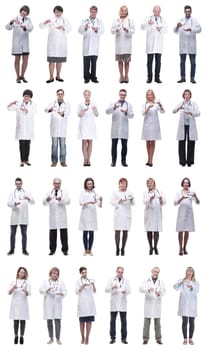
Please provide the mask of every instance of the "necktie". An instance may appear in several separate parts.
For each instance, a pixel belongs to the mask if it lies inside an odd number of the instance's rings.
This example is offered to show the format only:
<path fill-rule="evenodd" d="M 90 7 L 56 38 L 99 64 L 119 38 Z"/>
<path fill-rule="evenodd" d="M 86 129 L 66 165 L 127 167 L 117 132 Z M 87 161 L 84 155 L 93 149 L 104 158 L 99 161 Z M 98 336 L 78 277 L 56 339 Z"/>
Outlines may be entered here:
<path fill-rule="evenodd" d="M 24 17 L 22 17 L 22 23 L 24 23 Z"/>
<path fill-rule="evenodd" d="M 124 100 L 120 100 L 119 102 L 121 106 L 122 107 L 125 102 Z"/>
<path fill-rule="evenodd" d="M 55 196 L 56 198 L 58 194 L 58 190 L 55 190 Z"/>

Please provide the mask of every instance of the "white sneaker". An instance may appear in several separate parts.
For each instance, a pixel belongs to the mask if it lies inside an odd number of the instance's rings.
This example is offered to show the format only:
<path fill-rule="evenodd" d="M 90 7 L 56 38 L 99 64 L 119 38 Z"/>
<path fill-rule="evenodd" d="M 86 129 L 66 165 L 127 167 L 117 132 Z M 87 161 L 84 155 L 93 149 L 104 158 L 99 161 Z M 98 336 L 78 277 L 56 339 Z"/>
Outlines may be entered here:
<path fill-rule="evenodd" d="M 91 256 L 93 256 L 93 253 L 90 249 L 89 254 Z"/>
<path fill-rule="evenodd" d="M 84 251 L 83 256 L 86 256 L 87 255 L 87 251 Z"/>
<path fill-rule="evenodd" d="M 60 339 L 56 339 L 56 343 L 59 345 L 62 345 L 62 341 L 61 343 Z"/>
<path fill-rule="evenodd" d="M 54 341 L 51 337 L 47 343 L 48 344 L 52 344 Z"/>

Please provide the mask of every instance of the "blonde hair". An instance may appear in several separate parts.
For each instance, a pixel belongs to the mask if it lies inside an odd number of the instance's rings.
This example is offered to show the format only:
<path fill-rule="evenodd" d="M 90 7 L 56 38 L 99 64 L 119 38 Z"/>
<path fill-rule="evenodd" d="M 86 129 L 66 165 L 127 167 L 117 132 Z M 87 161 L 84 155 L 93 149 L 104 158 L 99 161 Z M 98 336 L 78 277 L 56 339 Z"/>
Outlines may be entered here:
<path fill-rule="evenodd" d="M 156 182 L 155 181 L 152 177 L 151 177 L 146 180 L 146 184 L 148 187 L 148 184 L 151 180 L 153 182 L 154 186 L 156 186 Z"/>
<path fill-rule="evenodd" d="M 148 94 L 152 94 L 154 99 L 155 99 L 155 95 L 153 90 L 152 89 L 148 89 L 146 93 L 146 99 L 148 103 L 148 96 L 147 98 Z"/>
<path fill-rule="evenodd" d="M 124 8 L 126 8 L 127 12 L 127 17 L 128 15 L 128 7 L 124 5 L 122 7 L 121 5 L 119 12 L 119 16 L 121 16 L 121 13 Z"/>
<path fill-rule="evenodd" d="M 86 88 L 83 92 L 83 95 L 85 95 L 85 93 L 89 93 L 87 94 L 91 95 L 91 91 L 87 89 Z"/>
<path fill-rule="evenodd" d="M 184 279 L 182 280 L 186 280 L 187 276 L 187 272 L 190 271 L 192 272 L 192 276 L 191 280 L 194 281 L 195 281 L 195 271 L 192 267 L 188 267 L 186 270 Z"/>

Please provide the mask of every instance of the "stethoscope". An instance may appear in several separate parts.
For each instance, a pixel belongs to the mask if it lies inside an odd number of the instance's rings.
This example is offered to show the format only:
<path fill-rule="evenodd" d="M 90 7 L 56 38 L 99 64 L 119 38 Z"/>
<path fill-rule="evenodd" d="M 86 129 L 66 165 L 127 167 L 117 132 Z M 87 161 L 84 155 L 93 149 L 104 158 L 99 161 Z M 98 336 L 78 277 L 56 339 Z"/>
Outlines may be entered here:
<path fill-rule="evenodd" d="M 59 288 L 59 284 L 58 280 L 54 280 L 50 279 L 48 281 L 50 286 L 52 287 L 54 291 L 57 291 Z"/>
<path fill-rule="evenodd" d="M 120 282 L 119 279 L 117 276 L 113 279 L 113 281 L 118 283 L 120 288 L 125 284 L 125 282 L 124 278 L 121 278 Z"/>
<path fill-rule="evenodd" d="M 27 287 L 27 283 L 24 279 L 23 281 L 19 286 L 18 283 L 19 279 L 17 279 L 16 282 L 16 288 L 20 289 L 26 287 Z"/>
<path fill-rule="evenodd" d="M 150 16 L 150 20 L 155 20 L 155 23 L 158 24 L 158 20 L 159 18 L 161 25 L 162 23 L 162 17 L 160 16 L 156 16 L 152 15 L 154 16 Z"/>

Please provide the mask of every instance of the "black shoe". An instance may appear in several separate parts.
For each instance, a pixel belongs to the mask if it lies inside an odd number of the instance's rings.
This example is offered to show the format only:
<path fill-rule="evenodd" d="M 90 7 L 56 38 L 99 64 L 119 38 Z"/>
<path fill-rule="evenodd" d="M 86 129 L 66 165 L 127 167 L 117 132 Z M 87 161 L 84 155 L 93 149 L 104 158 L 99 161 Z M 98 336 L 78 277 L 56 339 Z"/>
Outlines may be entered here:
<path fill-rule="evenodd" d="M 178 83 L 182 83 L 186 82 L 186 79 L 185 78 L 181 78 L 181 79 L 176 82 Z"/>
<path fill-rule="evenodd" d="M 143 341 L 143 345 L 149 344 L 148 343 L 148 339 L 144 339 Z"/>
<path fill-rule="evenodd" d="M 96 79 L 91 80 L 93 79 L 90 80 L 94 83 L 98 83 L 100 82 Z"/>
<path fill-rule="evenodd" d="M 67 256 L 68 254 L 68 252 L 63 252 L 63 254 Z"/>
<path fill-rule="evenodd" d="M 190 82 L 191 80 L 191 83 L 196 84 L 196 82 L 194 78 L 191 78 Z"/>
<path fill-rule="evenodd" d="M 61 78 L 56 77 L 56 81 L 63 82 L 65 81 Z"/>
<path fill-rule="evenodd" d="M 14 344 L 18 344 L 18 336 L 16 335 L 14 339 Z"/>
<path fill-rule="evenodd" d="M 121 256 L 124 256 L 125 254 L 125 252 L 123 248 L 121 250 Z"/>
<path fill-rule="evenodd" d="M 147 79 L 146 83 L 151 83 L 152 81 L 152 79 Z"/>
<path fill-rule="evenodd" d="M 48 83 L 54 82 L 54 78 L 52 79 L 50 79 L 45 82 Z"/>
<path fill-rule="evenodd" d="M 154 248 L 155 255 L 159 255 L 159 252 L 157 248 Z"/>
<path fill-rule="evenodd" d="M 28 83 L 28 82 L 24 77 L 20 77 L 20 81 L 21 79 L 24 83 Z"/>
<path fill-rule="evenodd" d="M 21 345 L 24 344 L 24 337 L 22 336 L 20 336 L 20 343 Z"/>
<path fill-rule="evenodd" d="M 116 342 L 115 339 L 111 339 L 110 343 L 108 344 L 114 344 Z"/>
<path fill-rule="evenodd" d="M 21 83 L 21 79 L 19 78 L 17 78 L 16 81 L 16 83 Z"/>
<path fill-rule="evenodd" d="M 155 82 L 158 83 L 162 83 L 162 81 L 158 78 L 159 79 L 155 79 Z"/>
<path fill-rule="evenodd" d="M 25 255 L 29 256 L 29 254 L 25 249 L 22 253 Z"/>
<path fill-rule="evenodd" d="M 84 83 L 89 83 L 89 81 L 90 80 L 86 79 L 85 78 Z"/>
<path fill-rule="evenodd" d="M 15 253 L 13 252 L 15 251 L 11 250 L 7 253 L 7 255 L 11 255 Z"/>
<path fill-rule="evenodd" d="M 25 161 L 25 164 L 28 166 L 32 166 L 30 165 L 32 164 L 27 161 Z"/>
<path fill-rule="evenodd" d="M 162 339 L 158 339 L 156 340 L 157 344 L 162 345 L 163 344 L 161 340 Z"/>
<path fill-rule="evenodd" d="M 128 164 L 126 162 L 122 162 L 122 166 L 127 167 L 128 167 Z"/>
<path fill-rule="evenodd" d="M 113 161 L 111 164 L 111 167 L 115 167 L 116 165 L 115 161 L 114 163 Z"/>
<path fill-rule="evenodd" d="M 126 339 L 122 339 L 121 342 L 124 344 L 128 344 L 127 340 Z"/>
<path fill-rule="evenodd" d="M 119 256 L 120 252 L 120 249 L 116 249 L 116 256 Z"/>
<path fill-rule="evenodd" d="M 54 252 L 51 252 L 48 254 L 49 256 L 54 255 Z"/>
<path fill-rule="evenodd" d="M 150 248 L 149 253 L 149 255 L 152 255 L 153 253 L 153 248 Z"/>

